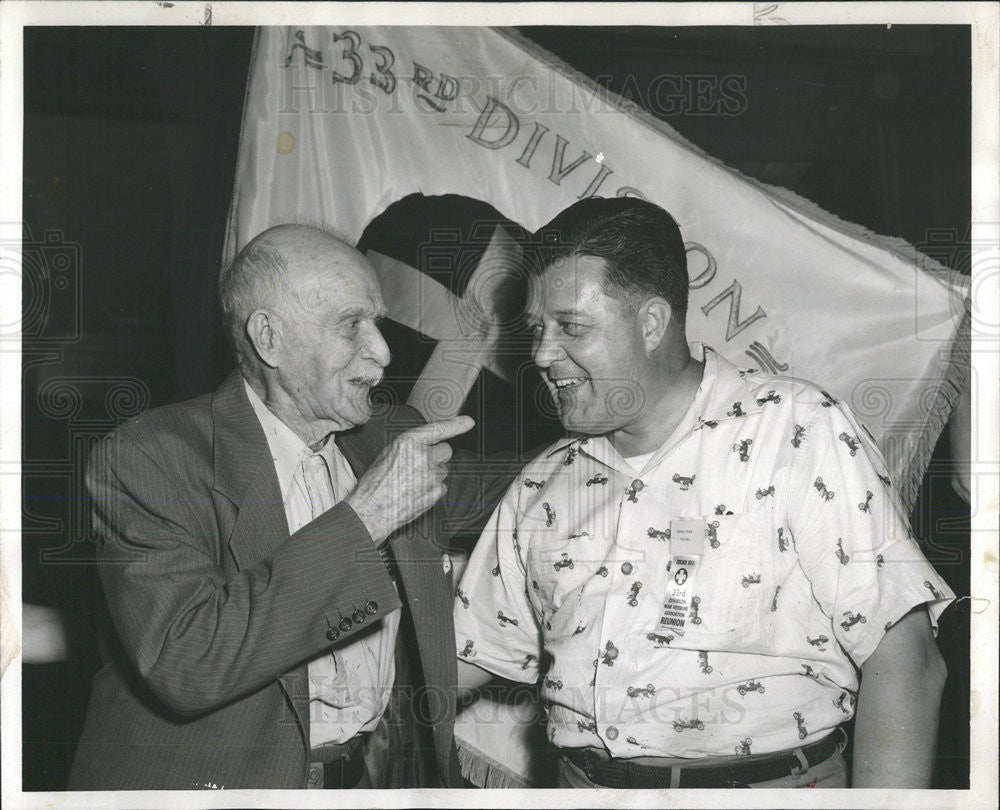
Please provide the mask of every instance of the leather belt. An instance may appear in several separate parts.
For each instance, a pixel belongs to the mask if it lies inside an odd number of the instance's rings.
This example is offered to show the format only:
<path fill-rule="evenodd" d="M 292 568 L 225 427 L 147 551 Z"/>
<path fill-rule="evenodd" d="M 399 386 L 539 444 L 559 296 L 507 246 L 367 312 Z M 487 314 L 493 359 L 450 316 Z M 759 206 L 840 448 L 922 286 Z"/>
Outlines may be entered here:
<path fill-rule="evenodd" d="M 346 743 L 325 745 L 311 750 L 310 755 L 311 761 L 309 767 L 308 788 L 346 789 L 355 788 L 365 775 L 364 744 L 368 737 L 368 732 L 357 735 Z"/>
<path fill-rule="evenodd" d="M 618 788 L 670 788 L 673 770 L 679 771 L 677 783 L 672 787 L 687 788 L 738 788 L 789 776 L 803 771 L 801 761 L 795 752 L 799 750 L 810 767 L 826 760 L 836 752 L 842 738 L 839 732 L 835 732 L 822 740 L 792 751 L 779 752 L 769 757 L 744 761 L 735 758 L 720 765 L 698 765 L 660 766 L 642 765 L 627 759 L 603 759 L 589 749 L 562 749 L 562 755 L 585 772 L 591 781 L 602 786 Z"/>

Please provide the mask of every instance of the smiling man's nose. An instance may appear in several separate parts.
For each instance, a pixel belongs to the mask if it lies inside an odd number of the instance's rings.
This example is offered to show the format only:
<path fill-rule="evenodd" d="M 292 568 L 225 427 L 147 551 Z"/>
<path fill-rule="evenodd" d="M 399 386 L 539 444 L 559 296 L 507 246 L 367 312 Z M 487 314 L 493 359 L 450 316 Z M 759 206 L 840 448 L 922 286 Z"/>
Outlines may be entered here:
<path fill-rule="evenodd" d="M 558 340 L 556 340 L 544 333 L 536 341 L 532 354 L 534 362 L 541 368 L 546 369 L 550 367 L 556 361 L 565 357 L 565 352 Z"/>

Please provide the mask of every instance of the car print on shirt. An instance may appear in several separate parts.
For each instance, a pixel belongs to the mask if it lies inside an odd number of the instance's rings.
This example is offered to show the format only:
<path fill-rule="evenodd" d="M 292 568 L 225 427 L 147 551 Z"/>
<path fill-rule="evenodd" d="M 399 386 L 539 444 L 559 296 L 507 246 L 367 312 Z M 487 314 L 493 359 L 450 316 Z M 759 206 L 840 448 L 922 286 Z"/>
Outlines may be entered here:
<path fill-rule="evenodd" d="M 642 749 L 648 749 L 648 746 L 641 743 L 633 736 L 630 735 L 626 737 L 626 742 L 632 745 L 638 746 Z"/>
<path fill-rule="evenodd" d="M 681 732 L 687 729 L 691 729 L 704 730 L 705 726 L 704 722 L 696 718 L 686 721 L 676 721 L 672 724 L 675 732 Z"/>
<path fill-rule="evenodd" d="M 536 481 L 526 478 L 522 481 L 525 488 L 540 490 L 544 485 L 546 481 Z"/>
<path fill-rule="evenodd" d="M 468 609 L 470 605 L 470 602 L 468 597 L 462 589 L 459 586 L 456 590 L 456 597 L 462 602 L 463 608 Z"/>
<path fill-rule="evenodd" d="M 855 701 L 853 696 L 848 692 L 844 691 L 838 698 L 832 701 L 833 705 L 842 711 L 846 715 L 851 715 Z"/>
<path fill-rule="evenodd" d="M 863 624 L 867 622 L 867 618 L 862 614 L 856 614 L 852 611 L 846 611 L 842 614 L 847 618 L 839 624 L 845 632 L 850 630 L 855 625 L 859 623 Z"/>
<path fill-rule="evenodd" d="M 578 728 L 581 733 L 587 732 L 591 732 L 596 733 L 597 729 L 596 722 L 590 721 L 578 720 L 577 723 Z"/>
<path fill-rule="evenodd" d="M 609 572 L 607 566 L 601 566 L 594 574 L 599 575 L 605 578 L 608 576 Z"/>
<path fill-rule="evenodd" d="M 770 608 L 770 612 L 777 612 L 777 606 L 778 596 L 781 590 L 782 585 L 777 585 L 773 596 L 772 601 Z"/>
<path fill-rule="evenodd" d="M 775 491 L 775 488 L 772 484 L 765 489 L 759 488 L 756 492 L 756 499 L 759 500 L 763 499 L 764 497 L 773 496 Z"/>
<path fill-rule="evenodd" d="M 642 583 L 640 581 L 636 581 L 631 585 L 628 597 L 627 598 L 627 604 L 631 607 L 635 607 L 638 603 L 638 594 L 642 587 Z"/>
<path fill-rule="evenodd" d="M 781 395 L 777 394 L 773 389 L 768 391 L 764 397 L 756 398 L 756 402 L 758 406 L 762 406 L 768 403 L 772 403 L 777 404 L 781 402 Z"/>
<path fill-rule="evenodd" d="M 718 521 L 713 521 L 706 524 L 706 529 L 705 531 L 710 547 L 717 550 L 721 544 L 717 536 L 717 531 L 720 525 Z"/>
<path fill-rule="evenodd" d="M 710 674 L 714 668 L 709 664 L 707 651 L 699 651 L 698 655 L 699 657 L 699 665 L 700 671 L 704 674 Z"/>
<path fill-rule="evenodd" d="M 629 698 L 645 697 L 652 697 L 655 693 L 655 686 L 650 682 L 646 687 L 639 687 L 629 686 L 626 691 L 626 693 Z"/>
<path fill-rule="evenodd" d="M 576 533 L 570 534 L 567 539 L 569 540 L 576 539 L 589 536 L 589 532 L 585 531 L 581 531 Z"/>
<path fill-rule="evenodd" d="M 574 636 L 578 635 L 584 632 L 586 628 L 584 625 L 578 625 L 572 634 Z"/>
<path fill-rule="evenodd" d="M 646 634 L 646 639 L 654 642 L 655 648 L 661 648 L 668 645 L 673 641 L 675 637 L 672 634 L 662 635 L 650 632 Z"/>
<path fill-rule="evenodd" d="M 779 552 L 783 552 L 787 551 L 790 543 L 790 541 L 784 537 L 784 530 L 782 526 L 777 529 L 777 536 Z"/>
<path fill-rule="evenodd" d="M 522 670 L 526 670 L 530 666 L 533 661 L 537 660 L 537 655 L 529 653 L 525 657 L 520 666 Z"/>
<path fill-rule="evenodd" d="M 837 546 L 835 553 L 841 565 L 847 565 L 850 560 L 850 556 L 844 552 L 842 544 L 842 538 L 838 537 Z"/>
<path fill-rule="evenodd" d="M 618 658 L 619 654 L 618 648 L 610 640 L 606 643 L 605 649 L 599 653 L 600 662 L 608 666 L 614 666 L 614 660 Z"/>
<path fill-rule="evenodd" d="M 800 674 L 815 680 L 819 680 L 819 674 L 814 671 L 810 665 L 806 664 L 801 664 L 801 667 L 806 671 Z"/>
<path fill-rule="evenodd" d="M 735 753 L 739 756 L 747 756 L 751 755 L 752 738 L 744 737 L 740 741 L 735 748 Z"/>
<path fill-rule="evenodd" d="M 796 721 L 798 728 L 798 735 L 799 739 L 803 739 L 809 734 L 805 724 L 804 718 L 801 712 L 797 711 L 793 713 L 793 717 Z"/>
<path fill-rule="evenodd" d="M 858 503 L 858 507 L 859 511 L 866 513 L 870 513 L 870 503 L 873 497 L 873 493 L 869 490 L 866 490 L 866 496 L 865 501 Z"/>
<path fill-rule="evenodd" d="M 703 428 L 707 427 L 710 429 L 714 429 L 718 426 L 718 422 L 714 420 L 705 420 L 699 416 L 698 419 L 700 424 L 699 426 Z"/>
<path fill-rule="evenodd" d="M 753 440 L 748 438 L 737 442 L 732 445 L 732 450 L 734 453 L 738 453 L 740 461 L 746 463 L 749 459 L 749 447 L 753 444 Z"/>
<path fill-rule="evenodd" d="M 548 502 L 543 502 L 542 507 L 546 515 L 545 527 L 551 527 L 555 521 L 555 513 L 554 511 Z"/>
<path fill-rule="evenodd" d="M 459 653 L 459 657 L 468 658 L 474 657 L 478 654 L 474 649 L 474 643 L 472 639 L 467 639 L 463 649 Z"/>
<path fill-rule="evenodd" d="M 577 456 L 577 452 L 576 447 L 570 446 L 564 459 L 562 463 L 564 466 L 568 466 L 572 465 L 575 460 Z"/>
<path fill-rule="evenodd" d="M 663 530 L 659 530 L 653 527 L 649 527 L 647 531 L 647 535 L 649 538 L 664 541 L 669 540 L 671 536 L 671 532 L 669 528 Z"/>
<path fill-rule="evenodd" d="M 554 690 L 559 690 L 563 688 L 563 682 L 558 679 L 554 679 L 546 676 L 544 680 L 544 684 L 546 688 Z"/>
<path fill-rule="evenodd" d="M 761 694 L 765 693 L 765 687 L 761 683 L 751 679 L 745 683 L 742 683 L 737 686 L 737 692 L 741 697 L 745 696 L 749 693 L 755 691 Z"/>
<path fill-rule="evenodd" d="M 714 512 L 717 515 L 730 515 L 733 513 L 730 511 L 726 511 L 726 504 L 720 504 L 715 507 Z"/>
<path fill-rule="evenodd" d="M 495 567 L 491 569 L 491 575 L 495 577 L 499 577 L 500 575 L 500 567 L 499 562 Z"/>
<path fill-rule="evenodd" d="M 677 474 L 673 474 L 672 481 L 677 484 L 678 484 L 681 491 L 688 491 L 695 481 L 696 476 L 694 475 L 688 477 Z"/>
<path fill-rule="evenodd" d="M 638 503 L 638 492 L 644 488 L 644 482 L 640 479 L 636 479 L 629 485 L 625 491 L 626 497 L 629 502 L 634 503 Z"/>
<path fill-rule="evenodd" d="M 885 564 L 885 560 L 882 554 L 878 554 L 875 559 L 877 569 L 881 569 Z"/>
<path fill-rule="evenodd" d="M 570 558 L 566 552 L 561 552 L 561 559 L 553 563 L 553 568 L 558 571 L 564 568 L 574 569 L 575 565 L 574 561 Z"/>
<path fill-rule="evenodd" d="M 831 501 L 834 497 L 835 493 L 827 488 L 821 477 L 817 477 L 814 483 L 814 486 L 817 490 L 821 498 L 826 501 Z"/>
<path fill-rule="evenodd" d="M 930 590 L 934 598 L 938 600 L 941 600 L 945 598 L 944 594 L 936 589 L 932 583 L 928 580 L 925 580 L 923 584 Z"/>
<path fill-rule="evenodd" d="M 809 644 L 815 647 L 821 652 L 825 652 L 826 648 L 822 645 L 829 643 L 829 639 L 824 635 L 818 635 L 815 639 L 807 636 L 806 639 Z"/>
<path fill-rule="evenodd" d="M 796 448 L 800 447 L 805 436 L 806 428 L 797 424 L 794 426 L 793 435 L 791 442 L 792 446 Z"/>
<path fill-rule="evenodd" d="M 737 401 L 733 403 L 733 409 L 727 412 L 727 416 L 734 417 L 742 417 L 746 415 L 742 408 L 742 401 Z"/>
<path fill-rule="evenodd" d="M 586 481 L 586 486 L 589 487 L 597 485 L 606 485 L 608 481 L 608 477 L 599 473 Z"/>
<path fill-rule="evenodd" d="M 836 405 L 838 401 L 826 391 L 821 391 L 823 398 L 822 407 L 826 407 L 828 408 Z"/>
<path fill-rule="evenodd" d="M 852 436 L 845 432 L 843 432 L 837 437 L 848 447 L 850 456 L 854 458 L 857 454 L 859 447 L 858 442 L 859 440 L 857 436 Z"/>
<path fill-rule="evenodd" d="M 508 617 L 501 611 L 497 611 L 497 619 L 500 626 L 503 627 L 510 625 L 518 626 L 519 622 L 517 619 Z"/>
<path fill-rule="evenodd" d="M 753 584 L 759 584 L 761 581 L 760 573 L 754 572 L 749 574 L 744 575 L 742 579 L 742 586 L 745 588 L 749 588 Z"/>
<path fill-rule="evenodd" d="M 883 484 L 885 486 L 890 489 L 892 485 L 891 483 L 891 479 L 887 476 L 877 473 L 877 476 Z"/>
<path fill-rule="evenodd" d="M 691 613 L 691 623 L 695 625 L 700 625 L 702 621 L 698 614 L 701 601 L 700 596 L 695 596 L 692 598 Z"/>

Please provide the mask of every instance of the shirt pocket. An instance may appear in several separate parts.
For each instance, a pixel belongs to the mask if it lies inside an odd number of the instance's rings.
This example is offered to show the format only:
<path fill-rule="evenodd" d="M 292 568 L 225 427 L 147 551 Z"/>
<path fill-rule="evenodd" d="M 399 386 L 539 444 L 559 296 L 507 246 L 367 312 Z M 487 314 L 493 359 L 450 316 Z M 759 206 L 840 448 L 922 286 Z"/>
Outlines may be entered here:
<path fill-rule="evenodd" d="M 699 650 L 722 650 L 746 652 L 764 652 L 767 646 L 766 631 L 767 620 L 775 590 L 775 575 L 772 557 L 765 546 L 770 521 L 764 511 L 730 515 L 708 515 L 701 518 L 706 528 L 704 552 L 699 559 L 690 592 L 690 601 L 684 635 L 676 639 L 671 646 Z"/>

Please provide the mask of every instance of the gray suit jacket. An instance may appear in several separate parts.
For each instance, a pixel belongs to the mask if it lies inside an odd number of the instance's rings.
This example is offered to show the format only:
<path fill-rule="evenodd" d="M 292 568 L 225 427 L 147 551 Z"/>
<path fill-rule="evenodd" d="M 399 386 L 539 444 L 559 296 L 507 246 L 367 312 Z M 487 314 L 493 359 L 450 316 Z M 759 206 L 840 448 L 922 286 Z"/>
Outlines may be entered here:
<path fill-rule="evenodd" d="M 106 437 L 92 452 L 87 478 L 99 536 L 98 565 L 117 640 L 116 655 L 95 677 L 87 719 L 71 773 L 69 789 L 297 788 L 306 786 L 309 745 L 307 661 L 332 646 L 326 633 L 369 601 L 377 603 L 377 614 L 339 634 L 338 645 L 401 605 L 385 565 L 363 524 L 348 505 L 342 502 L 289 537 L 279 486 L 265 437 L 245 393 L 241 376 L 234 372 L 213 395 L 149 411 Z M 434 738 L 436 761 L 443 785 L 461 786 L 453 740 L 456 670 L 450 591 L 433 537 L 440 524 L 425 516 L 390 538 L 416 632 Z M 395 433 L 422 421 L 416 411 L 404 407 L 336 438 L 359 478 Z M 507 481 L 497 478 L 485 494 L 470 476 L 449 484 L 448 512 L 485 515 Z"/>

